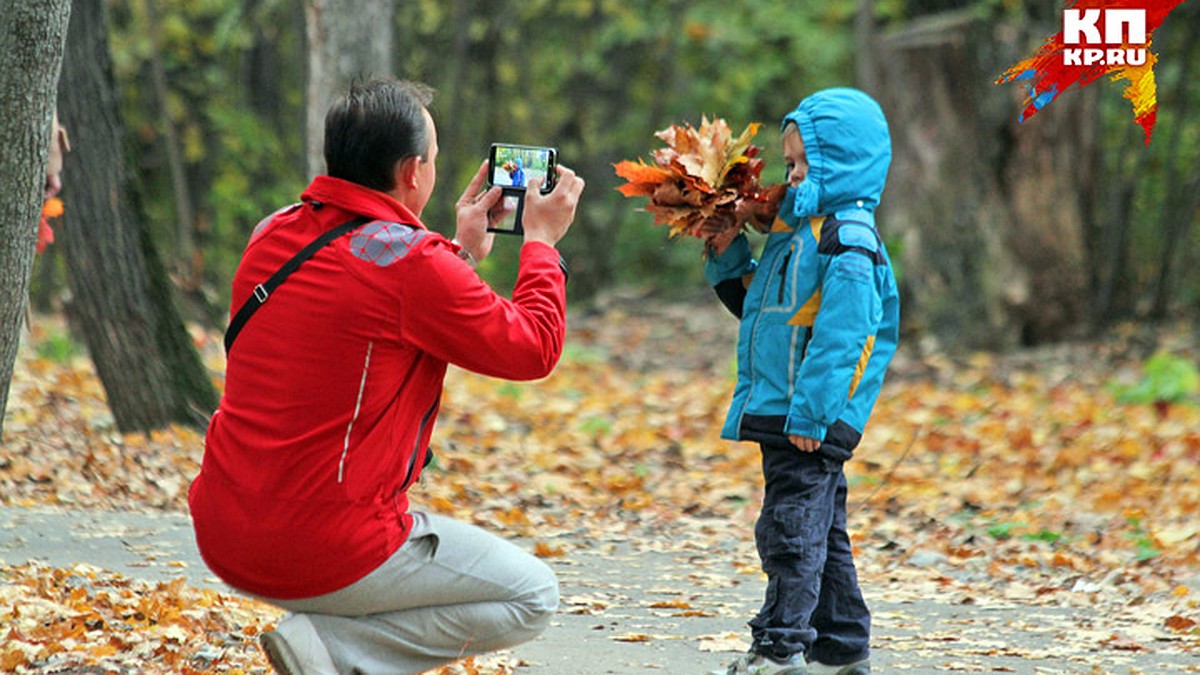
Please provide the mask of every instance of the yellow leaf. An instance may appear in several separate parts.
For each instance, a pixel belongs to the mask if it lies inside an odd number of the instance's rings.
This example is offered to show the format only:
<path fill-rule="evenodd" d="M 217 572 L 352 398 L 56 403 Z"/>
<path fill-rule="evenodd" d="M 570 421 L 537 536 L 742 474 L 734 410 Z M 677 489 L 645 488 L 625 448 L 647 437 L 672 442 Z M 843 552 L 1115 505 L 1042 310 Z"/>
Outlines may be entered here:
<path fill-rule="evenodd" d="M 561 557 L 566 554 L 562 546 L 552 546 L 544 542 L 539 541 L 535 545 L 534 552 L 536 556 L 540 558 Z"/>

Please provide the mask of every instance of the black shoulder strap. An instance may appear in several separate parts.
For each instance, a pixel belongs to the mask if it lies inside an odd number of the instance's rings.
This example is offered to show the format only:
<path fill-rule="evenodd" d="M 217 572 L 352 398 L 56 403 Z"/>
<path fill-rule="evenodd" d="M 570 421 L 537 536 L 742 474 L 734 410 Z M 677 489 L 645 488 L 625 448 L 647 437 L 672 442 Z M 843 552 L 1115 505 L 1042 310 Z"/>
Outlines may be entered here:
<path fill-rule="evenodd" d="M 233 317 L 227 329 L 224 340 L 225 351 L 228 356 L 234 341 L 246 322 L 255 311 L 263 305 L 276 288 L 304 262 L 310 258 L 319 250 L 340 236 L 374 219 L 366 216 L 359 216 L 324 233 L 296 254 L 267 280 L 255 287 L 252 294 Z"/>

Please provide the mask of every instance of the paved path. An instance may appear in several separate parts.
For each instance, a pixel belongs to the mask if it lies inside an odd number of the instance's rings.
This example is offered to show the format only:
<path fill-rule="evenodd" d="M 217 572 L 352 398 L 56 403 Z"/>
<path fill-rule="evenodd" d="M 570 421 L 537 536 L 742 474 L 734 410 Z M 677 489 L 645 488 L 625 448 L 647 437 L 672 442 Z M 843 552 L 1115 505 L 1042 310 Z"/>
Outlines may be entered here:
<path fill-rule="evenodd" d="M 665 552 L 632 552 L 626 544 L 609 544 L 599 548 L 548 560 L 559 574 L 563 600 L 559 615 L 542 638 L 513 650 L 512 655 L 524 662 L 517 675 L 589 675 L 638 673 L 701 674 L 721 665 L 745 647 L 745 622 L 757 607 L 763 585 L 759 576 L 733 573 L 727 560 L 692 558 Z M 1087 611 L 1014 605 L 978 606 L 940 604 L 935 597 L 917 602 L 893 602 L 865 588 L 875 616 L 873 666 L 876 673 L 1008 672 L 1013 673 L 1155 673 L 1200 672 L 1200 657 L 1183 652 L 1169 635 L 1140 635 L 1143 651 L 1127 651 L 1099 646 L 1103 637 L 1131 627 L 1093 625 Z M 192 584 L 228 590 L 205 568 L 196 551 L 188 517 L 178 514 L 32 509 L 0 506 L 0 561 L 15 566 L 33 558 L 58 567 L 84 562 L 135 578 L 157 581 L 186 576 Z M 1080 626 L 1096 635 L 1081 640 Z"/>

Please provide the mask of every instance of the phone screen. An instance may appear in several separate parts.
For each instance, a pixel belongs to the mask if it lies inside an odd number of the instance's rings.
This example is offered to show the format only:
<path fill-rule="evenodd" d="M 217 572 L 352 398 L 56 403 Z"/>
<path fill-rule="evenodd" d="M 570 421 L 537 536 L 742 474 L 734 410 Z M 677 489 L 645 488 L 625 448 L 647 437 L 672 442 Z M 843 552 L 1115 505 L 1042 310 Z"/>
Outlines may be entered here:
<path fill-rule="evenodd" d="M 493 144 L 489 158 L 489 181 L 491 185 L 500 186 L 515 191 L 523 191 L 529 183 L 535 179 L 542 180 L 543 192 L 552 188 L 555 177 L 556 150 L 552 148 L 503 144 Z"/>

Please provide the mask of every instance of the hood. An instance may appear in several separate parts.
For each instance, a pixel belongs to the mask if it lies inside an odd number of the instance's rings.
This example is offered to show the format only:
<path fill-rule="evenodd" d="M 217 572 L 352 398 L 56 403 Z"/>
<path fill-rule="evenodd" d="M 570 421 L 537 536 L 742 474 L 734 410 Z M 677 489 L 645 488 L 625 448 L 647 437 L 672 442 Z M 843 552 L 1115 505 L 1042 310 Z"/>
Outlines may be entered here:
<path fill-rule="evenodd" d="M 804 99 L 795 110 L 783 119 L 782 129 L 790 122 L 796 123 L 800 131 L 809 164 L 809 171 L 799 187 L 788 189 L 781 211 L 786 220 L 815 215 L 830 214 L 850 206 L 874 212 L 881 199 L 891 158 L 890 134 L 882 109 L 871 97 L 859 90 L 848 88 L 834 88 L 820 91 Z"/>

